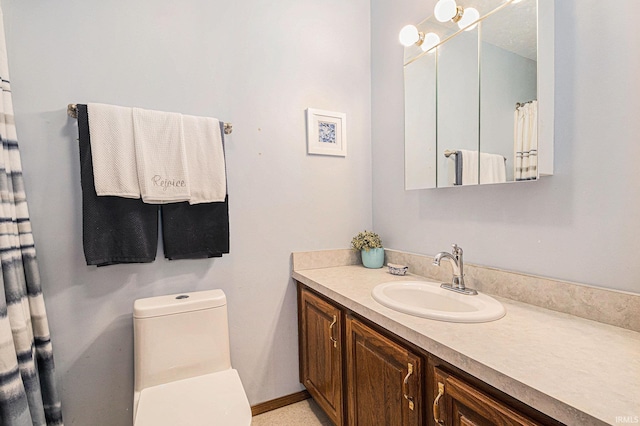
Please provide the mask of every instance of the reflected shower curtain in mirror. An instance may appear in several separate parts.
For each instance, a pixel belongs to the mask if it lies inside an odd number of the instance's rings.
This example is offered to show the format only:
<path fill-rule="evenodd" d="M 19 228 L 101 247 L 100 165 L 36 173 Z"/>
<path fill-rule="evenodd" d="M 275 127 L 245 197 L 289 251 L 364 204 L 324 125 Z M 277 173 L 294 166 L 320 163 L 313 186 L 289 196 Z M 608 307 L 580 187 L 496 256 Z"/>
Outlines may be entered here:
<path fill-rule="evenodd" d="M 523 105 L 517 106 L 514 115 L 514 151 L 515 153 L 514 172 L 515 181 L 532 180 L 537 179 L 537 167 L 538 163 L 537 152 L 538 141 L 537 128 L 537 101 L 534 100 Z"/>
<path fill-rule="evenodd" d="M 62 425 L 61 406 L 54 380 L 54 365 L 48 325 L 25 194 L 14 120 L 7 61 L 5 37 L 1 9 L 0 12 L 0 136 L 2 143 L 2 152 L 0 156 L 0 381 L 0 426 Z"/>

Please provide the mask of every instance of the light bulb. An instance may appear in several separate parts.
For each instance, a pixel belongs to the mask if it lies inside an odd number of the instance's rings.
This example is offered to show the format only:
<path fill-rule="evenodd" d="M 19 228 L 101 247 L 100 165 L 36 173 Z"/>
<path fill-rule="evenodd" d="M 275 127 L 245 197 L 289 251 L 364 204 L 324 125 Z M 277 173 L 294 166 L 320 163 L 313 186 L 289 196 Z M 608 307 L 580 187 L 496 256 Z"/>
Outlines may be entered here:
<path fill-rule="evenodd" d="M 457 5 L 455 0 L 439 0 L 434 9 L 434 15 L 437 20 L 441 22 L 446 22 L 452 19 L 456 16 L 457 12 Z"/>
<path fill-rule="evenodd" d="M 479 19 L 480 16 L 478 10 L 474 8 L 465 8 L 462 18 L 458 21 L 458 25 L 460 29 L 462 29 L 468 26 Z M 470 31 L 476 28 L 477 24 L 469 27 L 464 30 L 466 31 Z"/>
<path fill-rule="evenodd" d="M 420 35 L 418 29 L 413 25 L 407 25 L 402 28 L 399 34 L 399 39 L 401 44 L 406 47 L 410 46 L 414 44 L 420 40 Z"/>
<path fill-rule="evenodd" d="M 426 34 L 422 45 L 421 46 L 422 50 L 426 52 L 430 50 L 434 47 L 440 43 L 440 39 L 438 35 L 434 33 L 431 32 Z"/>

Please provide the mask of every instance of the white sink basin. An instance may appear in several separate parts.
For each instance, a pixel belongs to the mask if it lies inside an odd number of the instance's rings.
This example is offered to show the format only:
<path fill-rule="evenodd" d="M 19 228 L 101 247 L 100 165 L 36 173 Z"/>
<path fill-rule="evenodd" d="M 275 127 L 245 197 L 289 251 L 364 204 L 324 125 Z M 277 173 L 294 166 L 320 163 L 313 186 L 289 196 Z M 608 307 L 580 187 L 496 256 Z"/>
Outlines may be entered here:
<path fill-rule="evenodd" d="M 426 281 L 394 281 L 380 284 L 372 290 L 372 297 L 381 304 L 394 310 L 416 316 L 443 321 L 464 323 L 487 322 L 502 318 L 506 312 L 502 304 L 488 295 L 483 294 L 471 295 L 462 294 L 441 288 L 440 284 Z"/>

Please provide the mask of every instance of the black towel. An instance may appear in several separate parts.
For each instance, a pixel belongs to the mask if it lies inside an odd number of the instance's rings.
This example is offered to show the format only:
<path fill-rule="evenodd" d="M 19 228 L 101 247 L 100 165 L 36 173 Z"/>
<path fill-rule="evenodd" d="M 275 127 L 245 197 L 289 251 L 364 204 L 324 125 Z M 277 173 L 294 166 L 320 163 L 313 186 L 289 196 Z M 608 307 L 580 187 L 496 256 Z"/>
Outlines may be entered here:
<path fill-rule="evenodd" d="M 191 205 L 187 202 L 166 204 L 161 207 L 164 252 L 166 258 L 171 260 L 184 259 L 194 259 L 216 257 L 229 253 L 229 227 L 228 194 L 224 202 L 206 203 Z M 224 146 L 224 123 L 220 122 L 220 129 Z"/>
<path fill-rule="evenodd" d="M 450 154 L 456 156 L 454 157 L 455 171 L 455 180 L 454 185 L 463 185 L 463 153 L 459 150 L 452 154 Z"/>
<path fill-rule="evenodd" d="M 166 204 L 161 207 L 164 253 L 166 258 L 171 260 L 184 259 L 193 259 L 219 257 L 229 252 L 228 195 L 224 202 L 207 203 L 191 205 L 187 202 Z"/>
<path fill-rule="evenodd" d="M 153 262 L 156 256 L 158 235 L 158 205 L 144 204 L 141 199 L 131 199 L 109 196 L 98 197 L 95 190 L 91 152 L 87 105 L 78 105 L 78 118 L 81 172 L 83 216 L 83 241 L 85 257 L 87 265 L 94 265 L 103 266 L 121 263 L 144 263 Z"/>

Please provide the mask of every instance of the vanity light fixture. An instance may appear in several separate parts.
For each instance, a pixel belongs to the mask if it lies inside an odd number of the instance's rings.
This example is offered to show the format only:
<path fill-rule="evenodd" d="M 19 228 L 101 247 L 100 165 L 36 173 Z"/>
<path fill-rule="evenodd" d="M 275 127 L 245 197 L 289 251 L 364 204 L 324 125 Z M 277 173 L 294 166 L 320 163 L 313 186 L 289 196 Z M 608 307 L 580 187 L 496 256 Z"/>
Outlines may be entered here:
<path fill-rule="evenodd" d="M 439 0 L 434 7 L 434 16 L 438 21 L 443 22 L 451 21 L 458 24 L 459 28 L 462 29 L 468 26 L 479 19 L 480 15 L 477 9 L 471 7 L 465 8 L 457 4 L 455 0 Z M 477 27 L 476 26 L 471 26 L 465 30 L 469 31 Z"/>
<path fill-rule="evenodd" d="M 463 7 L 458 5 L 455 0 L 439 0 L 434 8 L 434 15 L 436 19 L 440 22 L 446 22 L 450 20 L 456 23 L 462 19 L 464 12 Z"/>
<path fill-rule="evenodd" d="M 438 35 L 432 32 L 425 34 L 417 29 L 417 27 L 413 25 L 408 25 L 403 27 L 399 34 L 399 40 L 403 46 L 408 47 L 414 44 L 421 47 L 422 51 L 428 51 L 440 43 L 440 39 Z"/>
<path fill-rule="evenodd" d="M 421 46 L 423 43 L 425 38 L 425 34 L 419 31 L 416 26 L 412 25 L 407 25 L 402 28 L 399 34 L 399 38 L 400 42 L 403 46 L 408 47 L 414 44 Z"/>
<path fill-rule="evenodd" d="M 436 34 L 432 32 L 430 32 L 425 35 L 423 43 L 422 42 L 421 49 L 426 52 L 430 50 L 439 44 L 440 44 L 440 37 Z"/>
<path fill-rule="evenodd" d="M 470 31 L 476 28 L 477 24 L 469 26 L 473 23 L 477 21 L 480 17 L 480 15 L 477 9 L 470 7 L 465 9 L 462 18 L 458 22 L 458 27 L 461 29 L 465 28 L 465 31 Z"/>
<path fill-rule="evenodd" d="M 470 31 L 477 27 L 477 22 L 475 25 L 471 25 L 480 19 L 479 11 L 475 8 L 471 7 L 464 8 L 457 4 L 455 0 L 438 0 L 434 8 L 434 15 L 437 20 L 441 22 L 451 21 L 458 24 L 458 28 Z M 412 25 L 407 25 L 400 30 L 399 37 L 400 42 L 403 46 L 408 47 L 414 44 L 421 47 L 424 52 L 429 51 L 440 43 L 440 39 L 438 35 L 434 33 L 424 33 L 418 30 L 416 26 Z M 515 3 L 522 0 L 510 0 Z"/>

